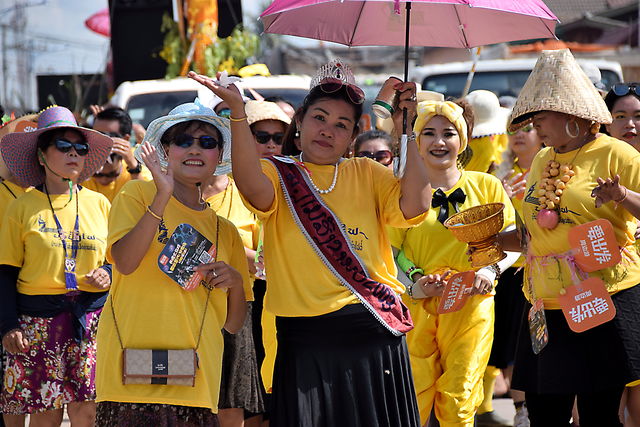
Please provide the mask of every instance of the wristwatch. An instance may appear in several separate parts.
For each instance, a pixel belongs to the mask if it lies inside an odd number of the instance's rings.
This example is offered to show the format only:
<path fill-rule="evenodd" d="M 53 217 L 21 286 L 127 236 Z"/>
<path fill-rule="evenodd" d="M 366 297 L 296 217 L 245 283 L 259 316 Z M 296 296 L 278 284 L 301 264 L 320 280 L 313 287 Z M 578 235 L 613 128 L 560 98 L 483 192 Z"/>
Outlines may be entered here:
<path fill-rule="evenodd" d="M 127 172 L 130 174 L 137 174 L 141 173 L 142 167 L 141 163 L 138 160 L 137 165 L 135 168 L 127 168 Z"/>

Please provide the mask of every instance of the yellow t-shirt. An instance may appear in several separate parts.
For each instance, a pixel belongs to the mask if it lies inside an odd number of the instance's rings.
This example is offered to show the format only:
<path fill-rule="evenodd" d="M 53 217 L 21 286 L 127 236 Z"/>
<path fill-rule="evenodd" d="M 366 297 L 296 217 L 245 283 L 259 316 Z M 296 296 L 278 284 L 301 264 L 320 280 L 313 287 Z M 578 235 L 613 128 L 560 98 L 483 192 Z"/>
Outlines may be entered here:
<path fill-rule="evenodd" d="M 275 191 L 274 204 L 264 213 L 245 203 L 263 222 L 265 268 L 267 272 L 269 285 L 265 297 L 265 308 L 278 316 L 316 316 L 336 311 L 349 304 L 358 302 L 357 298 L 333 275 L 316 254 L 294 221 L 283 195 L 276 169 L 268 160 L 262 160 L 262 170 L 271 181 Z M 356 253 L 366 266 L 372 279 L 387 284 L 398 293 L 404 293 L 404 286 L 397 280 L 392 252 L 384 225 L 408 227 L 418 224 L 424 219 L 424 214 L 411 219 L 405 219 L 400 208 L 401 185 L 389 169 L 368 158 L 345 159 L 339 164 L 337 181 L 334 190 L 320 197 L 342 222 Z M 321 189 L 329 188 L 333 180 L 334 170 L 333 165 L 318 165 L 306 163 L 314 183 Z"/>
<path fill-rule="evenodd" d="M 505 134 L 495 134 L 471 139 L 469 145 L 473 152 L 473 154 L 469 162 L 465 167 L 465 170 L 470 171 L 488 172 L 492 164 L 499 164 L 502 160 L 502 152 L 506 149 L 508 142 L 508 136 Z"/>
<path fill-rule="evenodd" d="M 607 203 L 596 209 L 591 192 L 597 185 L 596 181 L 598 177 L 606 178 L 620 175 L 620 183 L 632 191 L 640 191 L 640 154 L 631 145 L 605 135 L 603 135 L 579 149 L 566 153 L 556 153 L 550 148 L 542 149 L 534 159 L 527 182 L 527 190 L 523 205 L 523 219 L 531 235 L 529 246 L 529 254 L 533 256 L 531 263 L 527 263 L 525 271 L 525 283 L 530 276 L 537 298 L 542 298 L 546 309 L 559 309 L 557 298 L 561 289 L 572 285 L 571 273 L 568 263 L 564 260 L 547 256 L 562 254 L 569 251 L 568 232 L 574 226 L 602 218 L 609 220 L 614 228 L 618 244 L 627 250 L 622 251 L 622 262 L 616 266 L 589 274 L 589 276 L 601 278 L 607 285 L 611 293 L 631 287 L 640 282 L 640 258 L 634 244 L 634 233 L 636 229 L 636 219 L 621 206 L 617 208 L 614 202 Z M 560 201 L 560 221 L 557 227 L 552 230 L 544 229 L 537 225 L 536 216 L 540 209 L 536 192 L 544 169 L 548 161 L 554 159 L 562 164 L 570 163 L 574 165 L 575 175 L 568 182 Z M 527 292 L 527 298 L 531 300 L 532 296 Z"/>
<path fill-rule="evenodd" d="M 428 212 L 426 220 L 419 226 L 409 229 L 391 229 L 389 233 L 392 246 L 403 249 L 406 257 L 410 260 L 426 274 L 441 273 L 447 270 L 455 272 L 461 272 L 473 270 L 467 256 L 467 244 L 456 239 L 453 235 L 437 218 L 440 208 L 431 207 Z M 515 223 L 515 216 L 513 207 L 500 181 L 491 175 L 482 172 L 462 171 L 461 177 L 451 189 L 444 193 L 448 196 L 459 188 L 467 195 L 465 202 L 458 205 L 460 211 L 479 205 L 499 202 L 505 204 L 504 215 L 504 228 Z M 449 215 L 455 213 L 453 206 L 449 205 Z"/>
<path fill-rule="evenodd" d="M 243 203 L 238 190 L 233 179 L 229 176 L 229 183 L 227 187 L 224 191 L 212 196 L 206 200 L 218 215 L 229 220 L 235 225 L 246 248 L 257 249 L 259 234 L 259 227 L 257 219 L 255 215 L 247 209 Z M 248 286 L 245 290 L 247 301 L 253 301 L 254 298 L 251 280 L 247 282 Z"/>
<path fill-rule="evenodd" d="M 101 185 L 94 176 L 90 178 L 82 184 L 85 187 L 105 195 L 111 203 L 121 190 L 124 185 L 132 179 L 131 175 L 127 170 L 126 162 L 122 159 L 122 172 L 115 180 L 106 185 Z M 137 179 L 147 181 L 153 180 L 151 173 L 143 164 Z"/>
<path fill-rule="evenodd" d="M 196 212 L 171 198 L 167 206 L 155 237 L 138 268 L 129 275 L 120 274 L 114 264 L 111 290 L 100 320 L 97 339 L 98 345 L 96 380 L 98 401 L 155 403 L 209 408 L 216 413 L 219 392 L 223 349 L 222 328 L 227 318 L 227 292 L 216 289 L 211 292 L 202 337 L 198 351 L 200 364 L 196 376 L 195 387 L 146 385 L 123 385 L 121 352 L 110 306 L 112 299 L 123 344 L 126 348 L 159 349 L 182 349 L 195 348 L 204 310 L 207 291 L 201 286 L 190 292 L 185 291 L 158 268 L 158 258 L 169 237 L 179 224 L 188 223 L 215 244 L 216 238 L 216 213 L 211 209 Z M 155 183 L 135 180 L 126 184 L 114 201 L 109 224 L 109 258 L 111 246 L 125 235 L 137 224 L 156 193 Z M 242 242 L 235 227 L 228 220 L 219 217 L 218 258 L 237 269 L 247 282 L 246 262 Z"/>
<path fill-rule="evenodd" d="M 11 202 L 29 190 L 18 185 L 6 180 L 0 180 L 0 225 L 6 209 Z"/>
<path fill-rule="evenodd" d="M 19 293 L 30 295 L 49 295 L 66 293 L 64 274 L 64 252 L 56 224 L 46 194 L 38 190 L 31 190 L 20 196 L 7 207 L 0 232 L 0 264 L 21 267 L 16 288 Z M 103 291 L 87 284 L 84 276 L 92 270 L 104 264 L 107 240 L 108 220 L 110 205 L 107 199 L 101 194 L 82 188 L 70 203 L 69 194 L 51 195 L 51 202 L 62 227 L 67 237 L 66 241 L 67 253 L 71 255 L 72 235 L 76 217 L 76 200 L 78 204 L 80 241 L 76 261 L 76 276 L 79 290 L 91 292 Z"/>

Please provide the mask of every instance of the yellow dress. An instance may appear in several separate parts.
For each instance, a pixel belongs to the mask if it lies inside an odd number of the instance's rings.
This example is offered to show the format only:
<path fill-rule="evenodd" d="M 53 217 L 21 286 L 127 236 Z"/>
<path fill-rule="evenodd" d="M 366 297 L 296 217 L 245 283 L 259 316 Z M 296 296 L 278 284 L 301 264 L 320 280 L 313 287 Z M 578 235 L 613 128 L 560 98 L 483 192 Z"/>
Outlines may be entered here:
<path fill-rule="evenodd" d="M 493 340 L 494 304 L 493 295 L 477 295 L 469 298 L 461 311 L 439 315 L 437 311 L 441 297 L 413 299 L 404 294 L 403 298 L 409 308 L 416 327 L 406 335 L 411 361 L 421 421 L 426 422 L 433 406 L 441 426 L 473 426 L 475 412 L 484 398 L 482 380 L 488 361 Z M 403 250 L 409 259 L 426 274 L 441 273 L 447 270 L 458 272 L 473 270 L 466 254 L 467 246 L 456 239 L 437 219 L 439 208 L 431 208 L 424 223 L 414 228 L 391 230 L 390 237 L 392 245 Z M 500 202 L 505 203 L 504 228 L 514 223 L 514 210 L 499 179 L 484 173 L 463 171 L 461 177 L 454 187 L 444 193 L 448 195 L 459 188 L 466 194 L 466 201 L 458 206 L 460 210 L 487 203 Z"/>

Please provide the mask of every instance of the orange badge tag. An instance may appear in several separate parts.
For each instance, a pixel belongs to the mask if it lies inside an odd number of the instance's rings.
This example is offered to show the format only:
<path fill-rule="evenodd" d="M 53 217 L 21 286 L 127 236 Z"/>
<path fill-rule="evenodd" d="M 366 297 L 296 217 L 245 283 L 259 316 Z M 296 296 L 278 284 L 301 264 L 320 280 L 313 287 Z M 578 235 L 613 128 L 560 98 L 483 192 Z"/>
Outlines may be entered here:
<path fill-rule="evenodd" d="M 468 271 L 466 272 L 458 273 L 452 276 L 445 285 L 439 306 L 437 311 L 441 314 L 454 312 L 460 310 L 464 305 L 471 289 L 475 278 L 475 271 Z"/>
<path fill-rule="evenodd" d="M 570 329 L 575 332 L 583 332 L 607 322 L 613 319 L 616 313 L 616 309 L 602 279 L 591 277 L 577 285 L 573 285 L 565 289 L 567 294 L 559 296 L 559 302 Z"/>
<path fill-rule="evenodd" d="M 617 265 L 621 260 L 621 255 L 612 224 L 607 219 L 599 219 L 594 221 L 573 227 L 569 232 L 569 242 L 575 253 L 575 259 L 580 268 L 586 272 L 592 272 Z"/>
<path fill-rule="evenodd" d="M 38 129 L 38 126 L 36 122 L 28 121 L 24 121 L 17 124 L 15 129 L 14 132 L 20 132 L 25 133 L 34 131 Z"/>

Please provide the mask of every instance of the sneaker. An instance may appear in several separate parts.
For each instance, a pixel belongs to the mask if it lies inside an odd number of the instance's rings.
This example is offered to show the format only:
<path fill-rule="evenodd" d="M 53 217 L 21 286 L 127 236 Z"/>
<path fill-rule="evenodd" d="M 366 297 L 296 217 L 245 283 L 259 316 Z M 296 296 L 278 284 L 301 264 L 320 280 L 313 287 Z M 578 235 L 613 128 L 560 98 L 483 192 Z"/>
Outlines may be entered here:
<path fill-rule="evenodd" d="M 514 427 L 530 427 L 530 422 L 528 416 L 528 411 L 526 406 L 524 405 L 523 405 L 517 409 L 514 418 Z"/>
<path fill-rule="evenodd" d="M 475 416 L 475 427 L 511 427 L 512 423 L 508 420 L 499 415 L 496 411 L 492 411 L 481 414 Z"/>

